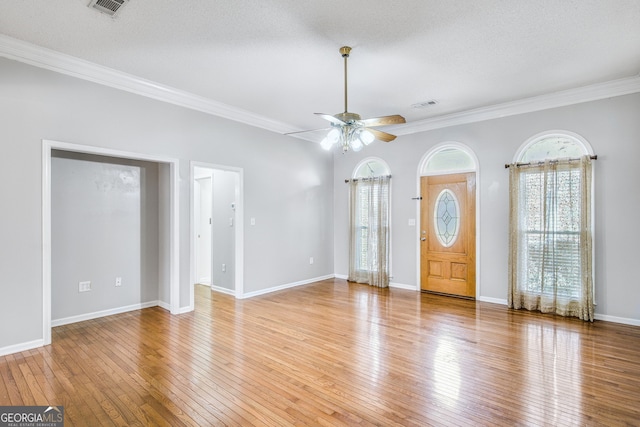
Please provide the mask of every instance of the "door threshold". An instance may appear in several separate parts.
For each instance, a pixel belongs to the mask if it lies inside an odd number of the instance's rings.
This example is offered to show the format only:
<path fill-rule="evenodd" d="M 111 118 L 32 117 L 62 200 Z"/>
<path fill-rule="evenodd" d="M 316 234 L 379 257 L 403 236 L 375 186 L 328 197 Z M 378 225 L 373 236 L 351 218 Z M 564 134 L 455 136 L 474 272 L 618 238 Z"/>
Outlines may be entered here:
<path fill-rule="evenodd" d="M 456 298 L 475 301 L 477 299 L 474 297 L 466 296 L 441 292 L 432 291 L 428 290 L 420 289 L 421 293 L 426 293 L 430 294 Z"/>

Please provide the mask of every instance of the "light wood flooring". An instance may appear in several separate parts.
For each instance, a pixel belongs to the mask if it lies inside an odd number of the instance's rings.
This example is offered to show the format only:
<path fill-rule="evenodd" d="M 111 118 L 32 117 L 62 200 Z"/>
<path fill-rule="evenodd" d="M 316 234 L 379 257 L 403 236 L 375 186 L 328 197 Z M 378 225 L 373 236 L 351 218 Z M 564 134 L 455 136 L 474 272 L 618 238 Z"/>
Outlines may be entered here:
<path fill-rule="evenodd" d="M 599 321 L 591 323 L 522 311 L 511 311 L 504 306 L 395 289 L 382 290 L 335 279 L 241 301 L 197 285 L 196 311 L 175 317 L 158 307 L 53 328 L 53 345 L 0 358 L 0 405 L 65 405 L 66 425 L 179 426 L 235 425 L 280 426 L 302 425 L 323 426 L 429 426 L 503 425 L 507 426 L 640 425 L 640 328 Z"/>

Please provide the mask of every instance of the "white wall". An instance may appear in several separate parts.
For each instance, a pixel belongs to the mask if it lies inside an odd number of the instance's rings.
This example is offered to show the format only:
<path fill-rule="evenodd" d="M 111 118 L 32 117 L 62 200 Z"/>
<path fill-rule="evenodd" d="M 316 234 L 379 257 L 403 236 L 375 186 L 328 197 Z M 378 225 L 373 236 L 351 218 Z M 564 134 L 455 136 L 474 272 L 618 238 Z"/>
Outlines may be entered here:
<path fill-rule="evenodd" d="M 197 283 L 210 285 L 212 278 L 211 272 L 212 262 L 212 242 L 211 238 L 212 230 L 212 226 L 211 222 L 212 216 L 212 196 L 213 198 L 212 176 L 195 178 L 194 187 L 194 212 L 196 232 L 196 279 Z"/>
<path fill-rule="evenodd" d="M 393 283 L 417 286 L 417 227 L 408 226 L 408 219 L 417 218 L 416 201 L 410 199 L 419 195 L 417 184 L 418 166 L 421 158 L 429 149 L 440 143 L 454 141 L 467 145 L 478 157 L 480 171 L 478 181 L 480 220 L 479 297 L 507 301 L 508 246 L 508 173 L 503 164 L 511 162 L 520 145 L 533 135 L 549 130 L 567 130 L 581 135 L 590 143 L 598 156 L 595 166 L 595 242 L 596 260 L 595 265 L 596 313 L 602 318 L 609 316 L 640 323 L 640 280 L 634 268 L 640 255 L 636 245 L 640 237 L 640 223 L 635 220 L 640 209 L 640 191 L 636 190 L 640 179 L 637 163 L 640 158 L 640 93 L 570 106 L 446 128 L 400 137 L 388 144 L 375 143 L 359 153 L 334 154 L 335 261 L 336 273 L 346 275 L 348 270 L 347 210 L 348 190 L 343 179 L 350 177 L 355 166 L 363 157 L 376 156 L 388 162 L 392 175 L 392 231 Z"/>
<path fill-rule="evenodd" d="M 235 210 L 232 206 L 232 203 L 236 203 L 235 191 L 238 176 L 236 172 L 220 170 L 213 170 L 213 213 L 212 217 L 213 251 L 213 285 L 230 290 L 235 290 L 234 278 L 235 264 L 234 256 L 235 246 Z"/>
<path fill-rule="evenodd" d="M 42 340 L 42 140 L 47 139 L 180 159 L 179 177 L 180 253 L 180 308 L 189 307 L 190 268 L 189 203 L 190 160 L 239 167 L 244 169 L 244 209 L 245 215 L 244 292 L 252 292 L 333 274 L 332 185 L 333 168 L 331 155 L 324 153 L 318 145 L 132 94 L 10 60 L 0 58 L 0 138 L 4 162 L 0 170 L 0 194 L 3 200 L 0 215 L 0 271 L 4 277 L 0 284 L 0 349 Z M 161 279 L 166 277 L 166 264 L 161 261 Z M 308 256 L 314 256 L 316 262 L 310 266 Z M 256 226 L 250 226 L 249 220 L 256 217 Z M 167 289 L 162 288 L 159 297 L 166 296 Z M 167 205 L 161 190 L 160 203 Z M 161 215 L 159 223 L 166 223 L 167 218 Z M 167 174 L 161 165 L 160 176 Z"/>
<path fill-rule="evenodd" d="M 159 245 L 158 164 L 152 163 L 53 150 L 51 168 L 52 274 L 52 321 L 66 319 L 101 311 L 157 301 L 159 288 Z M 78 286 L 79 281 L 91 281 L 91 291 L 79 293 Z M 121 286 L 115 287 L 116 276 L 122 278 Z"/>

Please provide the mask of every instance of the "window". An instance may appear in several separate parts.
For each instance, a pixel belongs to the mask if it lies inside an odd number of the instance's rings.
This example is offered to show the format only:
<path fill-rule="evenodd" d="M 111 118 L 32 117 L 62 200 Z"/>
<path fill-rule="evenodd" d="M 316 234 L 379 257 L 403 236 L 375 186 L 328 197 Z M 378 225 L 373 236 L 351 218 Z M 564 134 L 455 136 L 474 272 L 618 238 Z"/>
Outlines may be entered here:
<path fill-rule="evenodd" d="M 567 135 L 548 135 L 536 139 L 522 150 L 518 163 L 510 166 L 511 216 L 510 220 L 511 242 L 510 306 L 579 317 L 588 320 L 593 320 L 592 258 L 591 191 L 591 160 L 586 147 L 577 139 Z"/>
<path fill-rule="evenodd" d="M 522 250 L 526 251 L 525 287 L 528 291 L 545 293 L 556 292 L 560 297 L 577 298 L 580 291 L 580 201 L 580 170 L 576 167 L 552 171 L 546 174 L 536 170 L 523 172 L 520 187 L 524 218 L 523 225 L 524 242 Z M 555 286 L 543 286 L 553 282 Z M 549 212 L 545 215 L 545 205 Z"/>
<path fill-rule="evenodd" d="M 389 191 L 390 184 L 389 168 L 379 159 L 366 159 L 357 166 L 350 184 L 350 247 L 349 280 L 384 287 L 388 286 L 389 242 Z"/>
<path fill-rule="evenodd" d="M 446 145 L 428 157 L 422 170 L 422 174 L 434 175 L 465 171 L 475 171 L 475 161 L 462 147 Z"/>
<path fill-rule="evenodd" d="M 460 227 L 460 210 L 458 200 L 453 192 L 449 189 L 445 189 L 437 196 L 434 208 L 434 228 L 438 240 L 443 247 L 451 247 L 457 239 Z"/>
<path fill-rule="evenodd" d="M 539 162 L 548 159 L 558 159 L 577 158 L 588 153 L 584 146 L 575 139 L 567 136 L 559 135 L 549 135 L 535 140 L 531 143 L 526 145 L 519 157 L 518 162 Z"/>
<path fill-rule="evenodd" d="M 370 158 L 364 160 L 357 165 L 354 172 L 353 177 L 354 179 L 379 177 L 380 176 L 389 175 L 390 173 L 389 167 L 383 161 L 379 159 Z"/>

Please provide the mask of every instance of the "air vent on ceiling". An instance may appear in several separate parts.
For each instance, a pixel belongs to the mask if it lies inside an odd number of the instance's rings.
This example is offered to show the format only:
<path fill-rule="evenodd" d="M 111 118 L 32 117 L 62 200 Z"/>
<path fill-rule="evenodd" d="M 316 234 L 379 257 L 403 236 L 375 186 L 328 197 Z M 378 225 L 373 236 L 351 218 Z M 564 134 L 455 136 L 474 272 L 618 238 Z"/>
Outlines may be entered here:
<path fill-rule="evenodd" d="M 110 16 L 114 17 L 117 13 L 129 0 L 91 0 L 87 7 L 92 8 Z"/>
<path fill-rule="evenodd" d="M 428 108 L 433 106 L 437 104 L 437 101 L 435 100 L 431 100 L 418 103 L 411 105 L 411 107 L 415 109 L 419 109 Z"/>

